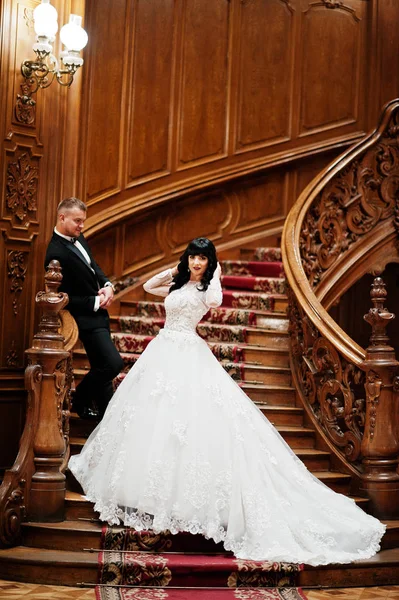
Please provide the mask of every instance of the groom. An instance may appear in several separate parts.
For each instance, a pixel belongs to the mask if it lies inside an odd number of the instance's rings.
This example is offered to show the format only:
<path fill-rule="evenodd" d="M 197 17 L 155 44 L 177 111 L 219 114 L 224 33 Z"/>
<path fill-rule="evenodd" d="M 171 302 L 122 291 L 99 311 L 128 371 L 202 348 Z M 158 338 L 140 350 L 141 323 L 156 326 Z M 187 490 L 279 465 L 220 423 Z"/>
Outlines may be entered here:
<path fill-rule="evenodd" d="M 59 291 L 68 293 L 69 301 L 67 308 L 76 320 L 80 338 L 86 351 L 90 365 L 90 369 L 76 389 L 73 398 L 73 409 L 82 418 L 92 419 L 102 417 L 113 393 L 112 380 L 123 369 L 123 362 L 111 339 L 107 309 L 112 302 L 114 293 L 112 284 L 97 264 L 82 233 L 86 219 L 87 207 L 81 200 L 71 197 L 60 202 L 57 209 L 57 223 L 46 253 L 45 266 L 52 260 L 58 260 L 62 268 L 63 279 Z M 93 408 L 93 400 L 98 412 Z"/>

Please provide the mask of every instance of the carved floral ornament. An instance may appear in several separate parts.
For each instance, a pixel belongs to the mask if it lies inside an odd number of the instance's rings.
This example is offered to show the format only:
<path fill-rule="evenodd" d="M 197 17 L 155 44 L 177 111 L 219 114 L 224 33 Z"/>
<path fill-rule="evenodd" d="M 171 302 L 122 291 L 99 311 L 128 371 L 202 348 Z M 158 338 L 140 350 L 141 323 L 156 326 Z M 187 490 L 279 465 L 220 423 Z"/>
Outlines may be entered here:
<path fill-rule="evenodd" d="M 14 295 L 13 302 L 12 301 L 14 315 L 17 315 L 19 310 L 19 298 L 22 292 L 26 276 L 28 264 L 28 252 L 24 252 L 16 250 L 12 250 L 7 252 L 7 258 L 8 276 L 11 280 L 9 291 Z"/>
<path fill-rule="evenodd" d="M 18 157 L 16 161 L 9 163 L 7 168 L 6 189 L 6 198 L 7 208 L 11 210 L 14 215 L 19 221 L 23 221 L 29 212 L 33 212 L 37 210 L 37 205 L 36 201 L 38 181 L 38 168 L 32 165 L 29 158 L 28 153 L 23 153 Z"/>
<path fill-rule="evenodd" d="M 399 146 L 397 137 L 399 129 L 399 116 L 395 114 L 390 126 L 378 144 L 335 176 L 317 197 L 305 217 L 302 227 L 300 239 L 300 250 L 303 267 L 312 288 L 317 287 L 324 274 L 350 246 L 374 228 L 379 222 L 393 218 L 395 224 L 399 229 Z"/>
<path fill-rule="evenodd" d="M 365 373 L 339 355 L 337 351 L 329 341 L 322 337 L 297 303 L 292 291 L 289 291 L 289 307 L 291 346 L 298 384 L 301 393 L 308 403 L 326 435 L 350 463 L 360 470 L 361 450 L 361 443 L 364 431 L 365 415 Z"/>

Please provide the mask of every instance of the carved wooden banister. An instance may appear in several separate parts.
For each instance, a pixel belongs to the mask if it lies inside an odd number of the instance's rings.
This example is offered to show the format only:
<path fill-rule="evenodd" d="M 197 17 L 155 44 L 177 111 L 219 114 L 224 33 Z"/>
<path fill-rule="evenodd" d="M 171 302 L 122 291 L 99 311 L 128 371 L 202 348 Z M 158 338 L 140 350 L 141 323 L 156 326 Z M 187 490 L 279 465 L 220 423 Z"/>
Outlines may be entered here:
<path fill-rule="evenodd" d="M 68 360 L 71 353 L 64 348 L 64 337 L 59 333 L 60 323 L 59 314 L 68 301 L 68 295 L 57 292 L 62 279 L 61 269 L 58 261 L 52 261 L 48 267 L 45 277 L 45 291 L 36 294 L 36 301 L 42 314 L 37 333 L 34 337 L 32 347 L 26 351 L 28 363 L 25 373 L 25 381 L 27 393 L 27 407 L 26 420 L 18 454 L 13 467 L 6 471 L 0 490 L 0 546 L 8 546 L 18 543 L 22 520 L 58 521 L 64 518 L 65 476 L 62 470 L 64 465 L 68 442 L 67 437 L 69 413 L 69 401 Z"/>
<path fill-rule="evenodd" d="M 334 452 L 334 463 L 353 475 L 353 491 L 366 490 L 371 500 L 371 509 L 380 516 L 399 515 L 399 490 L 397 470 L 399 451 L 399 433 L 397 425 L 397 363 L 392 349 L 376 330 L 386 325 L 389 312 L 373 299 L 374 306 L 366 320 L 374 319 L 370 347 L 365 351 L 330 316 L 328 310 L 364 273 L 381 274 L 388 262 L 399 262 L 398 245 L 399 187 L 399 100 L 394 100 L 384 107 L 377 129 L 334 161 L 306 187 L 288 216 L 283 233 L 282 246 L 284 266 L 289 286 L 289 305 L 291 344 L 291 360 L 294 382 L 309 417 L 318 429 L 320 441 Z M 382 294 L 383 282 L 374 283 L 374 294 Z"/>

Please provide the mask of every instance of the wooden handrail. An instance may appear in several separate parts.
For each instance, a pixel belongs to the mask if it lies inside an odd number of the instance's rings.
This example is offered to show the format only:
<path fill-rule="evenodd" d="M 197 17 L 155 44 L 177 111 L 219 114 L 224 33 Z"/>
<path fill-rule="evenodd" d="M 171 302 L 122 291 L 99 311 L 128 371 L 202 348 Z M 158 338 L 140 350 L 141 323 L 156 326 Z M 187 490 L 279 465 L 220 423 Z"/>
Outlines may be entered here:
<path fill-rule="evenodd" d="M 310 183 L 302 193 L 287 218 L 282 236 L 282 252 L 285 272 L 289 286 L 289 307 L 291 342 L 291 363 L 294 382 L 309 417 L 316 427 L 322 440 L 332 451 L 341 468 L 352 474 L 354 487 L 366 492 L 370 499 L 372 512 L 380 516 L 391 517 L 399 515 L 399 428 L 392 425 L 399 397 L 398 363 L 384 330 L 393 315 L 384 306 L 386 291 L 382 278 L 375 279 L 371 294 L 373 307 L 365 318 L 373 327 L 369 348 L 363 349 L 336 323 L 326 310 L 365 272 L 381 273 L 389 260 L 399 261 L 397 238 L 399 230 L 399 99 L 385 105 L 376 129 L 335 160 Z"/>
<path fill-rule="evenodd" d="M 312 288 L 303 268 L 300 250 L 300 237 L 305 217 L 315 200 L 331 180 L 360 157 L 369 149 L 373 148 L 383 136 L 390 122 L 399 109 L 399 100 L 395 99 L 385 105 L 377 128 L 362 140 L 343 153 L 314 178 L 303 191 L 287 217 L 282 236 L 282 251 L 285 273 L 291 288 L 301 306 L 309 318 L 317 328 L 346 358 L 360 367 L 365 359 L 365 350 L 346 334 L 330 316 L 318 298 L 317 294 Z"/>
<path fill-rule="evenodd" d="M 21 438 L 19 452 L 12 468 L 6 471 L 0 490 L 0 546 L 4 547 L 17 544 L 20 538 L 21 524 L 26 519 L 40 521 L 61 521 L 64 517 L 65 483 L 64 471 L 69 444 L 69 422 L 70 360 L 70 352 L 64 348 L 64 339 L 60 329 L 61 324 L 59 314 L 68 302 L 68 294 L 57 292 L 62 279 L 61 269 L 58 261 L 52 261 L 48 267 L 45 277 L 45 290 L 36 294 L 36 302 L 42 313 L 37 333 L 33 339 L 32 347 L 26 350 L 28 365 L 25 372 L 25 386 L 28 394 L 25 427 Z M 62 320 L 69 323 L 69 342 L 71 346 L 76 340 L 77 328 L 65 312 Z"/>

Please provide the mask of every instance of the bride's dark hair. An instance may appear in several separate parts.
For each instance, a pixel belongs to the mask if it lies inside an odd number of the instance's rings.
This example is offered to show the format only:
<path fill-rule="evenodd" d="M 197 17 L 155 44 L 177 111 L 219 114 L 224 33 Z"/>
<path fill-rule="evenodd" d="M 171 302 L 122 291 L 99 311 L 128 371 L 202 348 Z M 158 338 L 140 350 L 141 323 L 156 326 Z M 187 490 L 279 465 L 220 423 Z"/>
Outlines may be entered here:
<path fill-rule="evenodd" d="M 208 259 L 208 264 L 200 283 L 202 286 L 197 288 L 201 291 L 206 291 L 212 278 L 217 265 L 217 259 L 215 246 L 209 239 L 202 237 L 191 240 L 181 257 L 178 266 L 178 273 L 174 276 L 173 281 L 174 282 L 170 289 L 171 292 L 180 288 L 190 280 L 190 273 L 188 263 L 189 256 L 200 255 L 205 255 Z"/>

